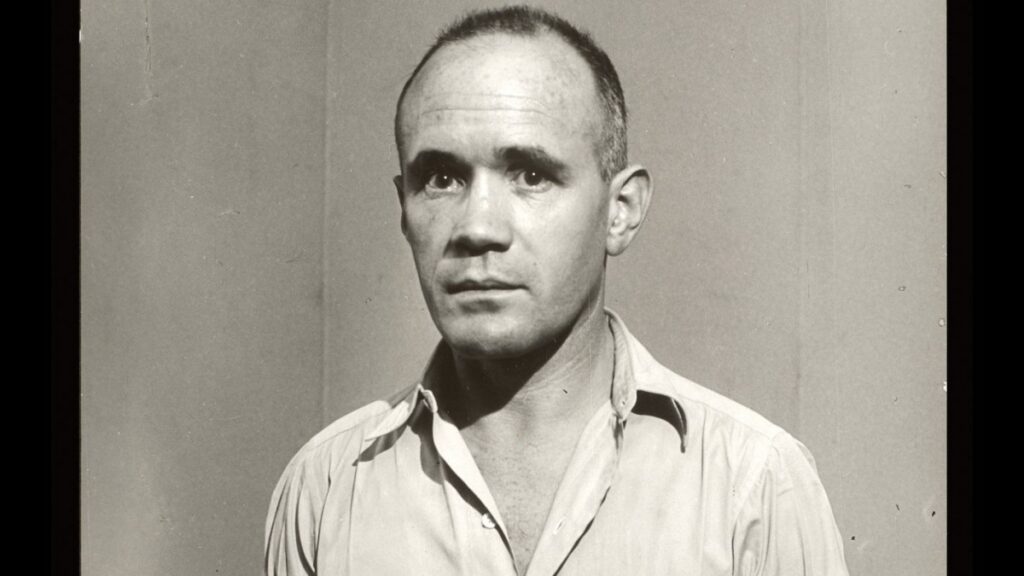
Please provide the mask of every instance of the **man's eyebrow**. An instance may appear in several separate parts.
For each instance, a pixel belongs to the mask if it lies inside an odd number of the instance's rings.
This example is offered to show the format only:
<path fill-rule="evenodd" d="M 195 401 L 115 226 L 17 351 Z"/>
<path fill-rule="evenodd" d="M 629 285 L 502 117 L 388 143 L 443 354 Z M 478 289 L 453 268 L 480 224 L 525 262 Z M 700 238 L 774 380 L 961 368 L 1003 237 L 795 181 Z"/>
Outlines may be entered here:
<path fill-rule="evenodd" d="M 423 175 L 428 169 L 444 166 L 456 167 L 461 166 L 465 163 L 452 153 L 432 149 L 428 149 L 419 152 L 405 167 L 406 172 L 411 176 L 416 177 Z"/>
<path fill-rule="evenodd" d="M 508 146 L 494 149 L 494 157 L 504 163 L 542 171 L 550 177 L 561 180 L 566 178 L 570 173 L 570 168 L 567 164 L 548 153 L 544 148 L 536 146 Z M 453 153 L 434 149 L 427 149 L 418 152 L 412 160 L 406 164 L 405 171 L 409 177 L 416 179 L 421 178 L 432 170 L 443 167 L 453 170 L 458 170 L 466 168 L 467 162 Z"/>
<path fill-rule="evenodd" d="M 544 148 L 533 146 L 509 146 L 495 149 L 495 156 L 510 164 L 520 164 L 543 171 L 552 177 L 565 178 L 571 170 L 567 164 L 551 155 Z"/>

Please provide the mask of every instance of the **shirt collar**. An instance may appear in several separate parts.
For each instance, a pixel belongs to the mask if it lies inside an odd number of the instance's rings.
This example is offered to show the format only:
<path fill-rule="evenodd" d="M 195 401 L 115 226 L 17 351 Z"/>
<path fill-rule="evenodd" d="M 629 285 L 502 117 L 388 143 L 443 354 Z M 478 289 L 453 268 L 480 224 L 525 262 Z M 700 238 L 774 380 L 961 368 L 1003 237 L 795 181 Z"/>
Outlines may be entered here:
<path fill-rule="evenodd" d="M 629 331 L 619 316 L 613 310 L 605 309 L 613 336 L 615 348 L 615 368 L 613 374 L 611 398 L 616 414 L 623 423 L 631 413 L 661 418 L 673 426 L 680 438 L 680 449 L 685 452 L 687 427 L 685 413 L 671 385 L 664 376 L 665 371 L 642 345 Z"/>
<path fill-rule="evenodd" d="M 614 342 L 614 366 L 610 401 L 617 419 L 624 424 L 632 413 L 662 418 L 670 423 L 680 435 L 681 449 L 685 451 L 686 439 L 686 419 L 685 414 L 670 385 L 662 378 L 652 377 L 659 365 L 628 330 L 619 316 L 612 310 L 605 308 Z M 367 441 L 389 434 L 408 422 L 416 411 L 417 403 L 421 403 L 432 414 L 438 413 L 438 404 L 431 385 L 446 369 L 451 360 L 451 351 L 442 339 L 435 348 L 419 382 L 415 385 L 399 393 L 392 410 L 367 437 Z"/>

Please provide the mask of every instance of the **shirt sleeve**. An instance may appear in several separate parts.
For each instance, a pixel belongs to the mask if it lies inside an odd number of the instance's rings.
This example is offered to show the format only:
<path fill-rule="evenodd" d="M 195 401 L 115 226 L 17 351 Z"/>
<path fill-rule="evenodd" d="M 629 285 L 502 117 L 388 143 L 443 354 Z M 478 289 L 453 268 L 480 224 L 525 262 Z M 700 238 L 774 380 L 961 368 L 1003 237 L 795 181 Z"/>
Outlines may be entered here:
<path fill-rule="evenodd" d="M 317 533 L 326 493 L 327 481 L 323 474 L 318 473 L 317 461 L 307 453 L 300 452 L 287 467 L 279 481 L 272 496 L 265 527 L 265 555 L 264 572 L 269 576 L 311 576 L 316 574 L 316 557 Z"/>
<path fill-rule="evenodd" d="M 848 576 L 841 537 L 823 486 L 818 476 L 813 458 L 805 446 L 788 434 L 782 432 L 772 443 L 762 471 L 754 479 L 738 511 L 733 540 L 735 576 Z"/>

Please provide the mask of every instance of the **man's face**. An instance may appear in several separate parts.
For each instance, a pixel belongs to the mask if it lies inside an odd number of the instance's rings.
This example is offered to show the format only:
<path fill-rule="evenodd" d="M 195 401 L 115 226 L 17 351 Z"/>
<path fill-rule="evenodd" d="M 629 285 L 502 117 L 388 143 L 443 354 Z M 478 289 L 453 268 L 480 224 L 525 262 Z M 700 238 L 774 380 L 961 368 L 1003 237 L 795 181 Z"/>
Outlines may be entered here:
<path fill-rule="evenodd" d="M 449 45 L 434 54 L 409 88 L 400 116 L 402 175 L 398 181 L 403 213 L 403 229 L 412 250 L 421 286 L 433 320 L 449 345 L 464 356 L 482 358 L 514 358 L 556 341 L 601 305 L 609 204 L 608 187 L 601 178 L 595 152 L 602 117 L 593 77 L 582 58 L 558 38 L 546 34 L 535 38 L 488 35 Z"/>

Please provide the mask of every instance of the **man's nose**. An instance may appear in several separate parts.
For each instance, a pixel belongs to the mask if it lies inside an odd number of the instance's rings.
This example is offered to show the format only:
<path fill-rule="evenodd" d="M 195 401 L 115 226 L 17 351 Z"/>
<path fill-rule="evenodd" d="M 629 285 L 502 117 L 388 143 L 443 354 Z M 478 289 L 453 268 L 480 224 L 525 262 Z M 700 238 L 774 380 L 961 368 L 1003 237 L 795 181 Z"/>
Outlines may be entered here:
<path fill-rule="evenodd" d="M 502 252 L 508 249 L 512 239 L 512 235 L 507 208 L 507 194 L 503 187 L 504 182 L 499 176 L 482 170 L 471 179 L 461 207 L 461 213 L 454 228 L 452 240 L 453 247 L 460 252 L 471 255 L 480 254 L 491 251 Z"/>

